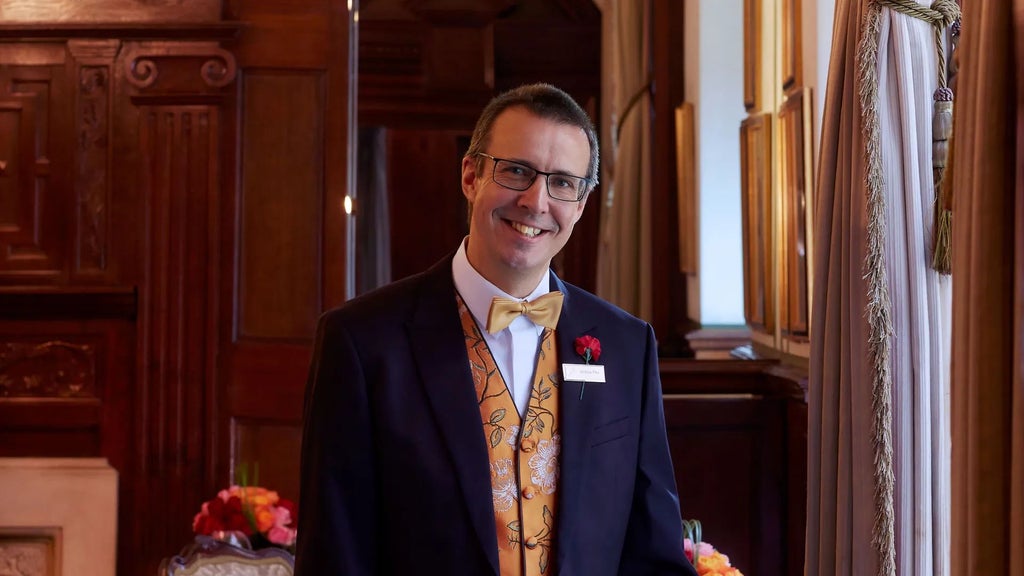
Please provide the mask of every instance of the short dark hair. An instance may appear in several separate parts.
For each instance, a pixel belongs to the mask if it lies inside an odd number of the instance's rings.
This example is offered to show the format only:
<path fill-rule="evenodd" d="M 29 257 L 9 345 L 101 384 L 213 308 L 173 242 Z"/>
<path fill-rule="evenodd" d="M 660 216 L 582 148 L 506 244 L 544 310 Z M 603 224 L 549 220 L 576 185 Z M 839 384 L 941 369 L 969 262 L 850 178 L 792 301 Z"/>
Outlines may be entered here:
<path fill-rule="evenodd" d="M 543 82 L 521 86 L 505 92 L 492 99 L 484 109 L 477 122 L 466 156 L 479 161 L 478 153 L 484 152 L 489 145 L 494 122 L 501 113 L 510 108 L 521 107 L 539 117 L 560 123 L 581 128 L 586 134 L 590 147 L 590 160 L 586 177 L 589 184 L 587 193 L 598 183 L 599 171 L 599 147 L 597 135 L 593 123 L 588 115 L 570 95 L 555 86 Z"/>

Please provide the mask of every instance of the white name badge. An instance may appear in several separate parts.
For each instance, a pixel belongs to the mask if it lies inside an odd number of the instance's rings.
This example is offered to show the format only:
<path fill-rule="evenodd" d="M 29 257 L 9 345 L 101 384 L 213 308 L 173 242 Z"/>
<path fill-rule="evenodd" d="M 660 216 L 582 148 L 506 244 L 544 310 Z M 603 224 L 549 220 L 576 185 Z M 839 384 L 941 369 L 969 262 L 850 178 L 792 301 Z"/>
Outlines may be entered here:
<path fill-rule="evenodd" d="M 603 365 L 569 364 L 564 362 L 563 366 L 563 379 L 566 381 L 588 382 L 605 383 L 605 370 Z"/>

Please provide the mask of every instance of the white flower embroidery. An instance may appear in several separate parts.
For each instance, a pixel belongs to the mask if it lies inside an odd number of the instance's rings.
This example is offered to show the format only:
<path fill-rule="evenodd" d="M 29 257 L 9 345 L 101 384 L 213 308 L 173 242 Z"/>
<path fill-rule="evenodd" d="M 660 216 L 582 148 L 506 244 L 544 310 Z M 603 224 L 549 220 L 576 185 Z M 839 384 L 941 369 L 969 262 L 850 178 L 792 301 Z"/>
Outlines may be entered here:
<path fill-rule="evenodd" d="M 500 512 L 508 511 L 513 505 L 518 498 L 518 492 L 511 459 L 498 459 L 491 463 L 491 468 L 493 503 L 495 511 Z"/>
<path fill-rule="evenodd" d="M 552 435 L 551 441 L 545 439 L 540 441 L 537 446 L 537 453 L 530 458 L 529 465 L 533 472 L 530 478 L 534 484 L 539 486 L 544 494 L 551 494 L 555 492 L 559 474 L 560 435 Z"/>
<path fill-rule="evenodd" d="M 518 448 L 519 437 L 519 433 L 520 427 L 517 425 L 513 425 L 508 428 L 508 434 L 506 440 L 507 444 L 514 448 Z"/>

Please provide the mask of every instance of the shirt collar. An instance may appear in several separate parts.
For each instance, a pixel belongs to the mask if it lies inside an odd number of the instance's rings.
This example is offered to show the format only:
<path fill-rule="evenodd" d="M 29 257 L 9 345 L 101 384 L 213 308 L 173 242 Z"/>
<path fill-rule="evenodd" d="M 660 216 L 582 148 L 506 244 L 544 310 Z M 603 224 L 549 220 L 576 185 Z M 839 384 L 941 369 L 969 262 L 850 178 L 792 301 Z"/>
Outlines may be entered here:
<path fill-rule="evenodd" d="M 532 292 L 524 299 L 516 298 L 503 291 L 485 278 L 469 263 L 465 248 L 468 237 L 461 242 L 452 262 L 452 268 L 453 278 L 456 289 L 480 326 L 485 325 L 488 315 L 492 299 L 496 297 L 530 301 L 550 291 L 549 275 L 545 274 Z"/>

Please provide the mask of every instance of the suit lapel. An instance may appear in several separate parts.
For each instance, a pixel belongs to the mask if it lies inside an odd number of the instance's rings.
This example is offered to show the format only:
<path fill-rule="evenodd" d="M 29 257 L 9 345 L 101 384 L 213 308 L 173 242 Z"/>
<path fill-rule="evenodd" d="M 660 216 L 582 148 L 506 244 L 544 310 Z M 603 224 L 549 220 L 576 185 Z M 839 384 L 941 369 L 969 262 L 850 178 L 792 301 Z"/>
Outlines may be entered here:
<path fill-rule="evenodd" d="M 560 417 L 561 455 L 559 485 L 558 554 L 557 565 L 560 571 L 568 571 L 566 552 L 575 548 L 571 544 L 575 526 L 586 521 L 586 511 L 580 497 L 589 464 L 589 437 L 593 424 L 593 402 L 597 401 L 596 388 L 592 385 L 586 389 L 582 399 L 580 395 L 582 383 L 563 381 L 560 387 L 559 413 Z M 552 289 L 561 290 L 565 296 L 557 328 L 559 363 L 582 363 L 581 359 L 575 351 L 574 340 L 585 334 L 598 336 L 597 329 L 579 308 L 580 303 L 574 300 L 564 284 L 552 273 Z"/>
<path fill-rule="evenodd" d="M 426 388 L 426 397 L 449 450 L 470 517 L 494 573 L 498 573 L 496 537 L 487 451 L 479 418 L 479 411 L 465 349 L 464 337 L 460 322 L 451 270 L 451 258 L 447 258 L 426 272 L 422 293 L 407 329 L 421 382 Z"/>

